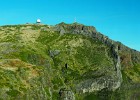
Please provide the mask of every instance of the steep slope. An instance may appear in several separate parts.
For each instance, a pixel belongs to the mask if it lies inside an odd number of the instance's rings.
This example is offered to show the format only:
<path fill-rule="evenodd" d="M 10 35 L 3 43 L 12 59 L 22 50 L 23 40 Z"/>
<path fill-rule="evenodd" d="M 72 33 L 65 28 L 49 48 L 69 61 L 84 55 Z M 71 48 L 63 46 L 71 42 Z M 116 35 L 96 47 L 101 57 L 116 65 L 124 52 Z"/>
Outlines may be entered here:
<path fill-rule="evenodd" d="M 71 24 L 60 23 L 60 24 L 54 26 L 42 25 L 24 25 L 2 26 L 0 28 L 0 93 L 0 99 L 5 100 L 20 100 L 28 99 L 43 100 L 76 100 L 98 100 L 102 99 L 107 100 L 120 100 L 139 99 L 140 97 L 139 93 L 140 89 L 140 53 L 125 46 L 119 42 L 116 42 L 96 31 L 94 27 L 89 26 L 85 26 L 77 23 Z"/>

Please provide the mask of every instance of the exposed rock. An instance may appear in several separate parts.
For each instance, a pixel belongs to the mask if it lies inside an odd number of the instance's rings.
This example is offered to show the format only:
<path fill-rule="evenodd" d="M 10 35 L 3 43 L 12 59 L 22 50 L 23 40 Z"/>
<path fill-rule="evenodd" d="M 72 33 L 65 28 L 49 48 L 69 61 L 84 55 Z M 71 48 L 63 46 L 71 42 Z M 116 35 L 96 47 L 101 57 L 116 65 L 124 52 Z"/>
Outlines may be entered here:
<path fill-rule="evenodd" d="M 59 54 L 60 52 L 60 50 L 49 50 L 50 56 L 53 57 Z"/>
<path fill-rule="evenodd" d="M 98 39 L 96 40 L 100 41 L 105 44 L 111 48 L 112 55 L 114 59 L 115 66 L 116 72 L 115 76 L 108 78 L 110 77 L 102 77 L 97 79 L 93 79 L 87 80 L 81 83 L 80 87 L 77 88 L 82 88 L 79 90 L 82 90 L 84 92 L 91 92 L 103 89 L 103 88 L 107 88 L 114 91 L 116 89 L 121 86 L 122 80 L 121 68 L 121 64 L 118 48 L 118 44 L 114 41 L 110 39 L 102 34 L 96 31 L 97 30 L 93 27 L 87 26 L 83 26 L 85 25 L 75 23 L 70 25 L 64 24 L 66 23 L 62 23 L 57 26 L 61 27 L 60 30 L 62 29 L 66 29 L 64 30 L 68 33 L 79 34 L 81 34 L 92 37 L 94 39 Z"/>
<path fill-rule="evenodd" d="M 123 80 L 122 78 L 121 67 L 120 61 L 120 57 L 118 56 L 116 60 L 116 72 L 113 72 L 117 74 L 110 76 L 105 76 L 98 78 L 89 79 L 84 81 L 77 85 L 77 92 L 84 93 L 89 92 L 93 92 L 101 90 L 106 88 L 110 91 L 114 91 L 120 87 Z"/>
<path fill-rule="evenodd" d="M 60 89 L 59 93 L 61 100 L 75 100 L 75 98 L 74 94 L 71 90 L 61 89 Z"/>

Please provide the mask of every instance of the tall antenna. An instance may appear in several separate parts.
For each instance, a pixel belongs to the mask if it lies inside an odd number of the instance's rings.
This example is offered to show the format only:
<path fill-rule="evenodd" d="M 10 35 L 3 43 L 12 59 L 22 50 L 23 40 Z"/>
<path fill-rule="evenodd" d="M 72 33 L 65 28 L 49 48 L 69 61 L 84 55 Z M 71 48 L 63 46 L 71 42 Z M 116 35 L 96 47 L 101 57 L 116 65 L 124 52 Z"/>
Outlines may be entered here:
<path fill-rule="evenodd" d="M 74 21 L 75 24 L 77 21 L 75 16 Z"/>

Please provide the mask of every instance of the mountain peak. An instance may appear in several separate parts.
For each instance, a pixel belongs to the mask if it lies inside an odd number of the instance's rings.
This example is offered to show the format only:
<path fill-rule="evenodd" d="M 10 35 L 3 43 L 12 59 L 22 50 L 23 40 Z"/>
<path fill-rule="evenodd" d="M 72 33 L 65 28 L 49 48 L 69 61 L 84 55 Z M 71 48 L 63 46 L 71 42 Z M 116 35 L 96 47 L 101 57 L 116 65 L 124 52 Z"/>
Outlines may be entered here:
<path fill-rule="evenodd" d="M 140 54 L 138 51 L 131 49 L 127 47 L 121 43 L 113 40 L 97 31 L 95 27 L 91 26 L 87 26 L 82 24 L 77 23 L 67 24 L 63 22 L 54 26 L 46 25 L 31 24 L 21 25 L 16 25 L 0 26 L 0 74 L 1 79 L 0 84 L 1 90 L 0 95 L 0 99 L 4 100 L 15 99 L 13 100 L 24 99 L 36 99 L 40 100 L 44 99 L 57 100 L 65 100 L 63 99 L 72 100 L 92 100 L 95 98 L 98 100 L 103 99 L 110 100 L 113 98 L 128 100 L 135 96 L 135 98 L 139 98 L 140 84 Z"/>

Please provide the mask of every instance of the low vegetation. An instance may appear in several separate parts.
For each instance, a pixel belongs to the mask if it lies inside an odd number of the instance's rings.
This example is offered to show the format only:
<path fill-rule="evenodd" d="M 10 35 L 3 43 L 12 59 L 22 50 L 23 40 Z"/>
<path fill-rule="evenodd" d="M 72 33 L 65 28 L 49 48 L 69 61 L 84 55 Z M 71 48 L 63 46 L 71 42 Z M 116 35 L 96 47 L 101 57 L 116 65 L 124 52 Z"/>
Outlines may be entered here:
<path fill-rule="evenodd" d="M 121 60 L 122 67 L 121 71 L 123 80 L 120 87 L 114 90 L 108 88 L 104 88 L 99 90 L 91 91 L 85 93 L 78 90 L 77 85 L 87 81 L 92 82 L 92 80 L 99 80 L 105 82 L 103 77 L 107 77 L 116 80 L 115 62 L 114 57 L 109 46 L 95 38 L 89 36 L 84 34 L 73 34 L 69 32 L 64 34 L 60 34 L 59 28 L 57 31 L 54 26 L 50 27 L 46 25 L 16 25 L 8 26 L 1 26 L 0 29 L 0 100 L 66 100 L 67 97 L 70 100 L 124 100 L 140 100 L 140 94 L 140 62 L 133 61 L 130 51 L 126 51 L 120 50 L 119 53 Z M 70 24 L 70 27 L 77 27 L 77 24 Z M 64 22 L 59 25 L 63 26 Z M 64 30 L 67 30 L 66 26 Z M 133 53 L 133 58 L 135 57 Z"/>

